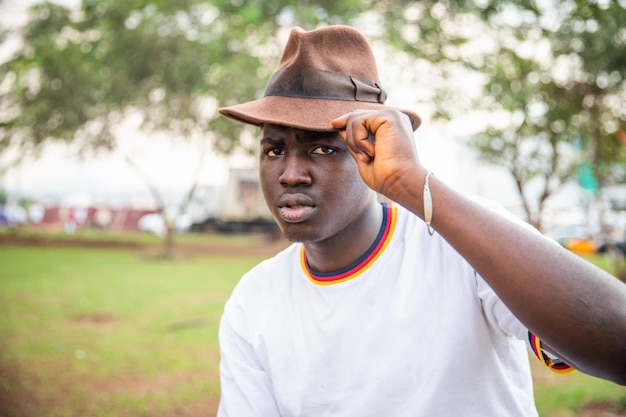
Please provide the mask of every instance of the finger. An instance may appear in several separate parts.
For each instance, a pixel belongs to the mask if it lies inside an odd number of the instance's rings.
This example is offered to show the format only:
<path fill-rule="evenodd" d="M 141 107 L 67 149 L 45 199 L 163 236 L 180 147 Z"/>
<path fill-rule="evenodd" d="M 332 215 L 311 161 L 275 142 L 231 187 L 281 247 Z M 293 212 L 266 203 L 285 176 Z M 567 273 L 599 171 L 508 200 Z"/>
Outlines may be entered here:
<path fill-rule="evenodd" d="M 346 126 L 350 112 L 339 117 L 332 120 L 331 123 L 334 129 L 342 130 L 346 128 Z"/>
<path fill-rule="evenodd" d="M 340 130 L 345 129 L 347 124 L 348 123 L 351 116 L 358 113 L 362 113 L 371 112 L 371 110 L 361 109 L 357 109 L 350 112 L 344 114 L 336 118 L 331 121 L 333 128 Z"/>
<path fill-rule="evenodd" d="M 374 142 L 370 141 L 371 134 L 365 126 L 366 119 L 353 117 L 347 125 L 346 128 L 346 135 L 345 140 L 348 146 L 354 153 L 358 155 L 363 162 L 369 162 L 374 158 L 375 150 Z"/>
<path fill-rule="evenodd" d="M 366 153 L 358 151 L 353 150 L 353 148 L 349 146 L 346 147 L 348 151 L 357 162 L 357 163 L 366 165 L 370 163 L 374 159 L 371 157 Z"/>

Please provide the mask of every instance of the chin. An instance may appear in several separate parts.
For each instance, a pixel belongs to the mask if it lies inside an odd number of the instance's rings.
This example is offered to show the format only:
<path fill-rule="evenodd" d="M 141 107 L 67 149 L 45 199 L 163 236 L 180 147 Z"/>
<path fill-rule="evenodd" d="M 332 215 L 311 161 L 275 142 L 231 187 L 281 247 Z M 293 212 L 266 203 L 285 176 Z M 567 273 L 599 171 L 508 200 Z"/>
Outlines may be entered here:
<path fill-rule="evenodd" d="M 280 225 L 280 228 L 283 235 L 288 241 L 295 243 L 311 243 L 318 242 L 323 239 L 322 235 L 319 231 L 309 230 L 304 230 L 304 228 L 298 228 L 293 225 Z"/>

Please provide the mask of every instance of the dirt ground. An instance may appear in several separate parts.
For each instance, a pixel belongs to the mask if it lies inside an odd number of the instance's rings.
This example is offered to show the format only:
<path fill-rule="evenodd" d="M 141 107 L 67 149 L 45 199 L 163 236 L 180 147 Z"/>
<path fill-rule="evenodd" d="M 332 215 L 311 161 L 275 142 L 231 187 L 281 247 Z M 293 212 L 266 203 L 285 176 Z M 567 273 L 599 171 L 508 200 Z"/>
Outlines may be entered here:
<path fill-rule="evenodd" d="M 621 417 L 626 416 L 626 409 L 618 410 L 613 404 L 605 403 L 593 403 L 584 407 L 578 415 L 578 417 Z"/>
<path fill-rule="evenodd" d="M 269 257 L 288 246 L 289 242 L 282 238 L 273 236 L 263 236 L 254 240 L 254 244 L 232 243 L 223 243 L 217 244 L 207 239 L 207 242 L 198 241 L 192 242 L 175 242 L 175 255 L 183 258 L 210 255 L 228 256 L 233 255 L 240 256 Z M 126 249 L 139 251 L 145 254 L 152 254 L 156 255 L 163 252 L 164 246 L 162 242 L 150 244 L 136 242 L 101 239 L 88 239 L 77 236 L 70 239 L 47 237 L 32 235 L 16 235 L 0 234 L 0 246 L 7 245 L 42 247 L 49 246 L 54 247 L 97 248 Z"/>
<path fill-rule="evenodd" d="M 135 398 L 148 398 L 160 395 L 181 384 L 193 384 L 195 380 L 200 381 L 207 375 L 191 372 L 159 375 L 155 378 L 132 378 L 121 375 L 113 380 L 103 382 L 86 379 L 71 381 L 66 378 L 56 381 L 49 381 L 54 385 L 54 389 L 47 390 L 42 388 L 43 382 L 29 372 L 14 365 L 0 362 L 0 378 L 3 382 L 0 386 L 0 417 L 39 417 L 68 415 L 68 404 L 71 404 L 71 415 L 88 417 L 96 415 L 104 415 L 93 404 L 104 398 L 122 393 L 127 396 Z M 193 402 L 178 405 L 173 408 L 159 411 L 152 409 L 140 415 L 116 413 L 116 417 L 169 417 L 216 416 L 218 404 L 216 399 L 207 398 Z"/>

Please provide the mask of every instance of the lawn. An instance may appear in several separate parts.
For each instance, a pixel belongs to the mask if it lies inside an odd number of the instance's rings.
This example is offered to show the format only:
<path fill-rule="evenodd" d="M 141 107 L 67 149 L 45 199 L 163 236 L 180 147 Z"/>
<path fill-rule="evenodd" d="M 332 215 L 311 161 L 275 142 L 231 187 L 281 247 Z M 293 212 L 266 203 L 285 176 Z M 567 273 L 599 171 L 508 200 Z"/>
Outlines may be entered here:
<path fill-rule="evenodd" d="M 217 329 L 224 302 L 240 276 L 266 254 L 236 248 L 238 255 L 208 250 L 201 256 L 182 256 L 175 260 L 160 260 L 137 248 L 113 249 L 46 246 L 0 246 L 0 417 L 147 416 L 214 416 L 219 396 Z M 561 376 L 535 366 L 536 396 L 541 415 L 551 417 L 581 416 L 585 404 L 606 402 L 612 410 L 626 409 L 626 388 L 578 373 Z M 218 241 L 221 247 L 243 248 L 245 244 L 236 239 Z"/>
<path fill-rule="evenodd" d="M 158 416 L 214 414 L 219 394 L 217 328 L 224 303 L 238 278 L 259 259 L 248 257 L 199 257 L 174 261 L 162 261 L 135 251 L 39 247 L 31 248 L 3 246 L 0 252 L 0 416 Z"/>

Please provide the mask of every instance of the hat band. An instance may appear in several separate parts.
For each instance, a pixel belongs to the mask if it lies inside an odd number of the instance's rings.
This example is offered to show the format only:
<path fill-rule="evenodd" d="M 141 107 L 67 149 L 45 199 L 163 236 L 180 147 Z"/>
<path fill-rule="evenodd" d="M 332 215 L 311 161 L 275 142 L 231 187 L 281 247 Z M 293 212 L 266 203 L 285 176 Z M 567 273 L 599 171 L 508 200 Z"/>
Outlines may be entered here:
<path fill-rule="evenodd" d="M 371 102 L 384 104 L 386 97 L 386 92 L 376 83 L 353 76 L 347 74 L 315 69 L 287 67 L 274 73 L 268 82 L 265 92 L 265 96 L 281 96 L 297 98 L 322 99 Z"/>

